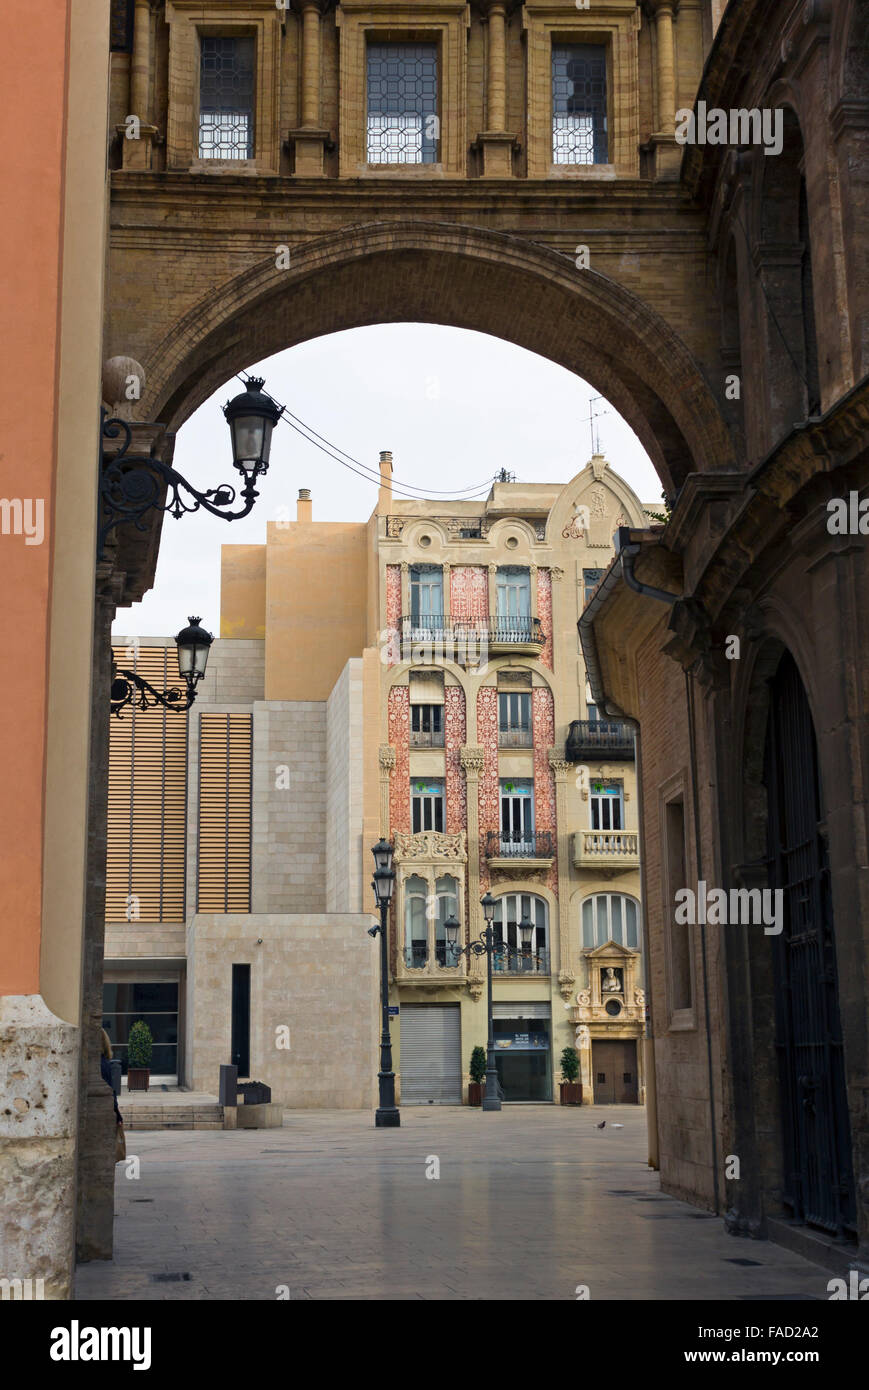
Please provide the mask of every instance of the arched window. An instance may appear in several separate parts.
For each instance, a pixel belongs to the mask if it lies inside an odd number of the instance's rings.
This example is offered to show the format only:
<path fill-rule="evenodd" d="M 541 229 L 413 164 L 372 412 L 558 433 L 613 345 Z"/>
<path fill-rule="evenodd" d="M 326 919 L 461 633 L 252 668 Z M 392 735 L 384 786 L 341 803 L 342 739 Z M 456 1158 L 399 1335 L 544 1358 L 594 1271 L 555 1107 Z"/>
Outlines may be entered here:
<path fill-rule="evenodd" d="M 446 945 L 445 922 L 451 915 L 459 921 L 458 892 L 458 881 L 454 876 L 442 875 L 436 879 L 436 935 L 435 952 L 437 963 L 442 966 L 451 966 L 456 964 L 456 958 L 453 951 Z"/>
<path fill-rule="evenodd" d="M 582 926 L 583 948 L 590 949 L 607 944 L 610 940 L 631 950 L 641 950 L 639 914 L 636 900 L 624 894 L 596 894 L 584 900 L 582 907 Z"/>
<path fill-rule="evenodd" d="M 428 951 L 426 907 L 427 903 L 427 886 L 425 880 L 415 875 L 407 879 L 404 886 L 405 914 L 405 959 L 407 967 L 421 969 L 426 965 Z"/>
<path fill-rule="evenodd" d="M 548 907 L 544 898 L 532 894 L 514 893 L 497 897 L 493 925 L 495 938 L 523 952 L 521 961 L 512 956 L 493 957 L 493 969 L 501 973 L 549 973 L 548 928 Z M 533 928 L 530 948 L 523 950 L 518 925 L 525 918 L 530 920 Z"/>

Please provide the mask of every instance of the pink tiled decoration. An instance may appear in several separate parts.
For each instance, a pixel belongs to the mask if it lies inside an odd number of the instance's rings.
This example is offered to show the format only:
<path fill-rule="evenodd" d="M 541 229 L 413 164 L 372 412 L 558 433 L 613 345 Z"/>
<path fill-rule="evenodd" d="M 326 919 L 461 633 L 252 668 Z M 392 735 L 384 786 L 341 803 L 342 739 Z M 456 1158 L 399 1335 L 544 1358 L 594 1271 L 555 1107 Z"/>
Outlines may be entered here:
<path fill-rule="evenodd" d="M 481 845 L 485 845 L 487 832 L 497 832 L 500 827 L 500 796 L 498 770 L 498 692 L 496 686 L 482 686 L 478 692 L 477 701 L 477 718 L 478 744 L 484 749 L 484 768 L 479 779 L 478 808 Z M 490 883 L 488 862 L 481 852 L 480 859 L 480 885 L 482 894 L 489 890 Z"/>
<path fill-rule="evenodd" d="M 395 748 L 396 764 L 391 774 L 390 791 L 390 833 L 410 833 L 409 731 L 410 711 L 409 686 L 393 686 L 389 691 L 388 704 L 388 741 Z"/>
<path fill-rule="evenodd" d="M 488 573 L 486 567 L 476 566 L 453 566 L 450 570 L 450 611 L 452 620 L 484 619 L 488 617 Z"/>
<path fill-rule="evenodd" d="M 396 633 L 400 632 L 401 606 L 401 565 L 386 565 L 386 627 Z M 394 638 L 390 638 L 392 644 L 397 653 L 398 646 Z M 389 666 L 396 665 L 396 660 L 389 660 Z"/>
<path fill-rule="evenodd" d="M 460 750 L 466 739 L 466 718 L 464 690 L 460 687 L 447 685 L 444 692 L 445 698 L 444 721 L 445 765 L 446 832 L 452 835 L 467 828 L 467 795 L 465 778 L 460 761 Z"/>
<path fill-rule="evenodd" d="M 542 626 L 545 637 L 545 643 L 540 656 L 541 663 L 550 669 L 553 669 L 552 622 L 552 582 L 551 571 L 547 568 L 539 568 L 537 575 L 538 616 Z"/>
<path fill-rule="evenodd" d="M 555 733 L 553 697 L 550 688 L 537 688 L 533 690 L 532 712 L 534 756 L 535 830 L 552 832 L 554 857 L 547 881 L 549 887 L 556 895 L 558 891 L 557 827 L 555 777 L 548 761 L 549 750 L 554 746 Z"/>

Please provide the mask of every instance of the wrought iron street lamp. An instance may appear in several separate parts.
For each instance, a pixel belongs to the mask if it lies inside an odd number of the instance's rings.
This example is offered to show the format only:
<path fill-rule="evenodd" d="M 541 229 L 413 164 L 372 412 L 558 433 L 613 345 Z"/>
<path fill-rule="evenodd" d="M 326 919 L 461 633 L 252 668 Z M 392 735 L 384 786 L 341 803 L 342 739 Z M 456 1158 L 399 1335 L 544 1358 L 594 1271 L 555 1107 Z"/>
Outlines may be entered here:
<path fill-rule="evenodd" d="M 145 530 L 143 519 L 150 509 L 166 511 L 176 518 L 201 508 L 229 522 L 249 514 L 257 497 L 256 480 L 268 471 L 272 431 L 285 409 L 263 391 L 264 379 L 251 377 L 245 383 L 245 390 L 227 403 L 223 410 L 231 432 L 233 465 L 244 478 L 240 490 L 230 483 L 200 492 L 173 468 L 156 457 L 131 453 L 132 431 L 127 421 L 101 414 L 99 486 L 100 518 L 98 537 L 98 558 L 103 560 L 108 533 L 119 524 L 132 523 L 140 530 Z M 106 443 L 121 440 L 120 446 L 107 458 Z M 239 499 L 243 504 L 235 510 L 230 510 Z"/>
<path fill-rule="evenodd" d="M 382 838 L 372 850 L 375 862 L 375 871 L 372 884 L 380 914 L 380 925 L 369 929 L 369 934 L 375 936 L 380 933 L 381 998 L 382 1020 L 379 1084 L 379 1105 L 375 1115 L 375 1127 L 400 1127 L 400 1113 L 395 1101 L 395 1079 L 392 1064 L 388 992 L 387 916 L 394 889 L 393 848 L 389 841 Z"/>
<path fill-rule="evenodd" d="M 201 627 L 199 617 L 189 617 L 187 626 L 175 636 L 179 672 L 186 689 L 176 686 L 161 693 L 134 671 L 117 670 L 113 661 L 111 692 L 111 713 L 118 716 L 127 705 L 143 709 L 158 705 L 180 712 L 188 711 L 195 699 L 197 685 L 204 676 L 213 635 Z"/>
<path fill-rule="evenodd" d="M 534 926 L 525 913 L 518 926 L 523 950 L 519 951 L 508 943 L 495 937 L 493 924 L 498 901 L 488 891 L 480 901 L 486 926 L 479 938 L 462 948 L 458 948 L 459 922 L 451 915 L 444 924 L 445 938 L 454 963 L 463 955 L 487 955 L 488 1013 L 488 1028 L 486 1093 L 482 1103 L 483 1111 L 501 1111 L 501 1091 L 495 1060 L 493 1008 L 493 957 L 523 959 L 525 952 L 530 946 Z"/>

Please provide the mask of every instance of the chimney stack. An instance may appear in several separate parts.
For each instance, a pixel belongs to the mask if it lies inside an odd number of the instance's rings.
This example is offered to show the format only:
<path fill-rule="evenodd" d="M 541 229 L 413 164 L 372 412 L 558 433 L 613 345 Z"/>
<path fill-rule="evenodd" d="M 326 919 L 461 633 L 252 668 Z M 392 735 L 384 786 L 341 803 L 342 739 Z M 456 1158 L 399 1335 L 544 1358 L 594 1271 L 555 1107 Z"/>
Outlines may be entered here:
<path fill-rule="evenodd" d="M 297 523 L 312 523 L 312 506 L 311 491 L 306 488 L 301 488 L 298 493 L 297 508 Z"/>
<path fill-rule="evenodd" d="M 389 511 L 392 499 L 392 482 L 393 464 L 391 451 L 381 451 L 379 458 L 380 484 L 377 508 L 377 514 L 385 514 Z"/>

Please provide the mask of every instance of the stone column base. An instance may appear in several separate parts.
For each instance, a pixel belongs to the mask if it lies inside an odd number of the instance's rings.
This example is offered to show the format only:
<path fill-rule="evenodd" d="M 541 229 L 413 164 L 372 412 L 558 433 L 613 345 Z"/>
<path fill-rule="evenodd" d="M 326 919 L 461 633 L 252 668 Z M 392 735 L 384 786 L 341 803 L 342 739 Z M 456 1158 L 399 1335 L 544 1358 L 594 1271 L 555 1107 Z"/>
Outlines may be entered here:
<path fill-rule="evenodd" d="M 513 176 L 513 151 L 518 142 L 515 135 L 502 132 L 485 132 L 478 135 L 477 146 L 481 152 L 483 165 L 482 178 L 508 178 Z"/>
<path fill-rule="evenodd" d="M 71 1298 L 74 1261 L 76 1132 L 79 1029 L 52 1014 L 39 994 L 0 997 L 0 1143 L 0 1190 L 3 1194 L 0 1227 L 0 1279 L 32 1281 L 39 1297 L 55 1300 Z"/>
<path fill-rule="evenodd" d="M 324 163 L 326 150 L 330 143 L 330 131 L 324 130 L 301 128 L 288 133 L 287 147 L 294 152 L 294 177 L 323 177 L 325 173 Z"/>
<path fill-rule="evenodd" d="M 121 137 L 122 159 L 122 168 L 129 169 L 150 170 L 152 166 L 152 150 L 158 136 L 158 130 L 156 126 L 142 124 L 139 128 L 139 136 L 135 139 L 128 139 L 126 135 L 126 125 L 118 125 L 116 129 Z"/>

